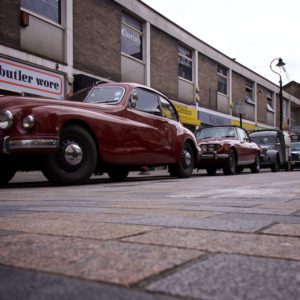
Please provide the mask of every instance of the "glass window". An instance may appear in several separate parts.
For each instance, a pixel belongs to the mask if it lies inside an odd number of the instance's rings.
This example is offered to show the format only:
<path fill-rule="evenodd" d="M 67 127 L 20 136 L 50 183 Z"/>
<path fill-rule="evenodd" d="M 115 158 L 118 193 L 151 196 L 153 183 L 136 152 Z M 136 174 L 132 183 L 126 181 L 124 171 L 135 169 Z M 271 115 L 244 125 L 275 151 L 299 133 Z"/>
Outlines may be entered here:
<path fill-rule="evenodd" d="M 251 81 L 250 80 L 246 80 L 245 86 L 246 100 L 247 103 L 253 104 L 255 103 L 254 100 L 254 96 L 253 87 L 254 83 Z"/>
<path fill-rule="evenodd" d="M 178 48 L 178 76 L 186 79 L 190 81 L 192 81 L 192 52 L 191 50 L 179 45 Z"/>
<path fill-rule="evenodd" d="M 223 94 L 227 95 L 227 75 L 228 71 L 225 67 L 218 65 L 218 72 L 217 70 L 218 78 L 218 92 L 222 93 Z"/>
<path fill-rule="evenodd" d="M 241 128 L 237 128 L 240 138 L 241 141 L 249 139 L 248 138 L 248 137 L 245 131 Z"/>
<path fill-rule="evenodd" d="M 124 14 L 122 15 L 121 36 L 121 51 L 131 56 L 141 60 L 143 59 L 143 23 L 138 20 L 128 15 Z"/>
<path fill-rule="evenodd" d="M 270 91 L 268 91 L 266 92 L 267 100 L 267 110 L 273 112 L 274 112 L 274 93 Z"/>
<path fill-rule="evenodd" d="M 125 91 L 124 88 L 120 87 L 96 87 L 94 88 L 93 88 L 84 101 L 84 102 L 91 103 L 98 103 L 115 104 L 121 101 Z"/>
<path fill-rule="evenodd" d="M 178 121 L 178 116 L 177 112 L 175 108 L 169 101 L 162 97 L 160 97 L 160 100 L 162 109 L 163 117 L 174 120 Z"/>
<path fill-rule="evenodd" d="M 159 97 L 158 95 L 150 91 L 142 89 L 136 89 L 133 93 L 137 94 L 137 101 L 136 99 L 135 109 L 138 110 L 149 113 L 161 116 L 161 110 L 160 106 Z"/>
<path fill-rule="evenodd" d="M 55 22 L 60 24 L 61 22 L 61 0 L 21 0 L 21 7 L 32 11 Z"/>

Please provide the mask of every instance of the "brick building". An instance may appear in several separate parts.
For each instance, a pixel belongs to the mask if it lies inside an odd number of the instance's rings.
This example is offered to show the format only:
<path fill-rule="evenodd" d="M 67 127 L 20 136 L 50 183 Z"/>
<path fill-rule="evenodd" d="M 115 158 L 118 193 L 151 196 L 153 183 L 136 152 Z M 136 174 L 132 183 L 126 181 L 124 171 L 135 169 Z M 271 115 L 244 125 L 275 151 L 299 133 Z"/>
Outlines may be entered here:
<path fill-rule="evenodd" d="M 138 82 L 159 90 L 173 100 L 184 124 L 193 129 L 197 126 L 207 126 L 233 124 L 239 125 L 242 115 L 243 126 L 248 129 L 279 127 L 279 87 L 265 78 L 254 72 L 202 41 L 138 0 L 54 0 L 40 1 L 18 0 L 0 0 L 0 94 L 25 93 L 61 99 L 68 93 L 78 90 L 97 81 L 127 81 Z M 283 124 L 285 129 L 300 125 L 300 103 L 299 94 L 292 93 L 288 88 L 283 91 Z"/>

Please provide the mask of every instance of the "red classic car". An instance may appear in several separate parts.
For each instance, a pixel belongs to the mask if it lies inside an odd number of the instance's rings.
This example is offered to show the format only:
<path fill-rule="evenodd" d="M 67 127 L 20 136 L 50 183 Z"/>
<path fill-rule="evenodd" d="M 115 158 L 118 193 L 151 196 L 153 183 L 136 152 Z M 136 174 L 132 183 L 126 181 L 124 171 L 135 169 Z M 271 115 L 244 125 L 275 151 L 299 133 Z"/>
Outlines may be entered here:
<path fill-rule="evenodd" d="M 130 170 L 143 166 L 167 165 L 170 175 L 183 178 L 189 177 L 192 173 L 200 151 L 193 133 L 182 126 L 175 108 L 167 98 L 159 92 L 141 85 L 128 83 L 108 83 L 96 85 L 75 94 L 66 100 L 56 100 L 28 97 L 7 96 L 0 98 L 0 184 L 6 184 L 11 180 L 17 170 L 29 171 L 34 170 L 41 170 L 46 177 L 55 184 L 63 185 L 74 184 L 81 184 L 87 181 L 93 173 L 100 173 L 107 172 L 112 180 L 125 180 Z"/>
<path fill-rule="evenodd" d="M 256 143 L 251 142 L 245 130 L 236 126 L 220 126 L 218 127 L 204 128 L 196 132 L 196 137 L 199 145 L 202 151 L 201 157 L 196 166 L 199 169 L 205 169 L 209 175 L 214 175 L 219 168 L 223 169 L 223 173 L 226 175 L 234 175 L 235 173 L 239 173 L 246 167 L 250 167 L 252 173 L 258 173 L 260 170 L 260 155 L 261 149 Z"/>

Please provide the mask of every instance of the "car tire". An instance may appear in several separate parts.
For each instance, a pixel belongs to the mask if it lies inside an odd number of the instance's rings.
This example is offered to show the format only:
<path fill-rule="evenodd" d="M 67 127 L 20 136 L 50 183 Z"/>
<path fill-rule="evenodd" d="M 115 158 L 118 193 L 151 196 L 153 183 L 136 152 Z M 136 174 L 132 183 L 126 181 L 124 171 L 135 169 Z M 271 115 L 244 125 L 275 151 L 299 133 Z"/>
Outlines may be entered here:
<path fill-rule="evenodd" d="M 171 176 L 177 177 L 180 178 L 187 178 L 191 176 L 193 172 L 194 168 L 194 153 L 192 148 L 190 144 L 189 143 L 185 143 L 182 150 L 178 163 L 170 165 L 168 169 Z"/>
<path fill-rule="evenodd" d="M 129 170 L 127 168 L 123 167 L 111 167 L 107 172 L 109 176 L 112 181 L 117 182 L 124 181 L 127 177 L 129 173 Z"/>
<path fill-rule="evenodd" d="M 255 158 L 255 162 L 252 164 L 250 168 L 252 174 L 253 173 L 259 173 L 260 171 L 260 157 L 259 153 L 257 153 Z"/>
<path fill-rule="evenodd" d="M 239 174 L 243 172 L 244 168 L 243 167 L 239 167 L 239 165 L 236 170 L 236 174 Z"/>
<path fill-rule="evenodd" d="M 206 171 L 208 175 L 213 176 L 216 174 L 217 168 L 209 167 L 211 168 L 207 168 Z"/>
<path fill-rule="evenodd" d="M 14 176 L 16 172 L 16 170 L 7 166 L 7 164 L 1 161 L 0 176 L 0 185 L 5 185 L 9 183 L 10 181 Z"/>
<path fill-rule="evenodd" d="M 85 129 L 80 126 L 75 125 L 71 125 L 62 130 L 60 138 L 60 143 L 58 151 L 47 155 L 43 164 L 42 171 L 46 178 L 55 184 L 62 185 L 73 185 L 85 183 L 91 176 L 95 169 L 97 161 L 97 149 L 94 141 L 92 137 Z"/>
<path fill-rule="evenodd" d="M 278 157 L 276 157 L 276 160 L 274 164 L 272 164 L 271 169 L 272 172 L 278 172 L 280 169 L 280 162 Z"/>
<path fill-rule="evenodd" d="M 223 168 L 223 171 L 224 175 L 234 175 L 236 174 L 237 166 L 237 161 L 235 151 L 231 149 L 229 153 L 229 157 L 225 164 Z"/>

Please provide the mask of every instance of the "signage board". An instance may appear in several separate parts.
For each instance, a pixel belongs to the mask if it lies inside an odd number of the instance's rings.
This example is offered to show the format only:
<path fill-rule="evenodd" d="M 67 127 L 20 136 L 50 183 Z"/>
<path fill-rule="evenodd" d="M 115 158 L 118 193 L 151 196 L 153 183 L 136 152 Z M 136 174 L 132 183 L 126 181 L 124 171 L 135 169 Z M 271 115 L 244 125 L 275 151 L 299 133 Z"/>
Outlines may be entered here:
<path fill-rule="evenodd" d="M 176 109 L 180 118 L 180 121 L 185 124 L 196 125 L 196 126 L 200 125 L 200 121 L 197 117 L 197 112 L 195 108 L 179 105 L 175 104 Z"/>
<path fill-rule="evenodd" d="M 42 69 L 18 62 L 13 61 L 0 57 L 0 88 L 5 89 L 33 94 L 51 98 L 60 99 L 64 98 L 64 75 Z"/>

